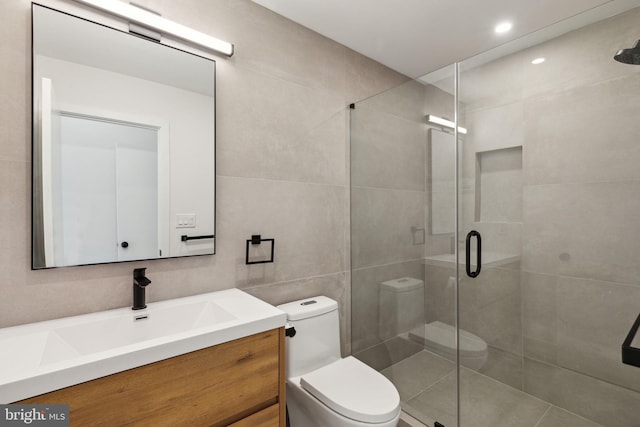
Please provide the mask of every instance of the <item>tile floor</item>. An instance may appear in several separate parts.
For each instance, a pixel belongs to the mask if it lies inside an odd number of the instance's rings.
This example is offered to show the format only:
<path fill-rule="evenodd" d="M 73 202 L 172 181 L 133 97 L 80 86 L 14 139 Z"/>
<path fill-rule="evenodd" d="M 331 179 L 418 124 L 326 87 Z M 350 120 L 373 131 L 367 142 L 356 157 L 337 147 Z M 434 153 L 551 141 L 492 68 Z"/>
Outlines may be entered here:
<path fill-rule="evenodd" d="M 604 427 L 599 424 L 590 421 L 472 370 L 462 367 L 460 377 L 461 415 L 462 425 L 477 427 Z M 423 350 L 382 370 L 383 374 L 393 381 L 400 393 L 404 411 L 413 417 L 430 426 L 436 421 L 448 427 L 455 425 L 456 409 L 456 379 L 454 363 L 427 351 Z"/>

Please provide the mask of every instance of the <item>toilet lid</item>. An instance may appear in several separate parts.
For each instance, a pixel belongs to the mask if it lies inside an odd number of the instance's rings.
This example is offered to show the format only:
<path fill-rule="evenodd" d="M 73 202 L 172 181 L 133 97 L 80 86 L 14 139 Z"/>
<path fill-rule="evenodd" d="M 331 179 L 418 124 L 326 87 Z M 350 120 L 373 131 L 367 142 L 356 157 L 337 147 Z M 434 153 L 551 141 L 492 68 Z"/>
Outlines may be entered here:
<path fill-rule="evenodd" d="M 400 397 L 395 387 L 386 377 L 353 357 L 349 356 L 318 369 L 302 376 L 300 382 L 301 386 L 316 398 L 333 410 L 345 416 L 354 420 L 372 423 L 380 423 L 392 420 L 400 411 Z"/>

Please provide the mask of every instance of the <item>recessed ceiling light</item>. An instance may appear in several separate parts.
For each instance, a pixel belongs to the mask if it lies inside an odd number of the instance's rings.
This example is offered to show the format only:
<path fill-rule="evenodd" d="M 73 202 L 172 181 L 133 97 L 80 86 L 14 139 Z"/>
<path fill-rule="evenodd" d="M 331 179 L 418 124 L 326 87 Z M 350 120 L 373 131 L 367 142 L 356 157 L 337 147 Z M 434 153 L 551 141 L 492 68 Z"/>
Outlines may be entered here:
<path fill-rule="evenodd" d="M 538 65 L 544 63 L 546 59 L 544 57 L 540 57 L 531 61 L 532 64 L 534 65 Z"/>
<path fill-rule="evenodd" d="M 511 30 L 513 25 L 509 22 L 503 22 L 495 26 L 495 32 L 499 34 L 505 33 Z"/>

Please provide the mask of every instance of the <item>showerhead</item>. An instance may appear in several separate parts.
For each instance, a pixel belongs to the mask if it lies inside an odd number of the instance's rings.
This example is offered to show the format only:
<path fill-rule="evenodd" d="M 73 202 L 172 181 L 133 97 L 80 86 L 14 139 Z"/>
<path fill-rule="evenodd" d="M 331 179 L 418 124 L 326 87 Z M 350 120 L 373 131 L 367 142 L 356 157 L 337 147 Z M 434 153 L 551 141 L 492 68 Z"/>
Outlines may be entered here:
<path fill-rule="evenodd" d="M 619 50 L 614 56 L 615 60 L 622 63 L 636 65 L 640 65 L 640 40 L 638 40 L 636 44 L 633 48 L 623 49 Z"/>

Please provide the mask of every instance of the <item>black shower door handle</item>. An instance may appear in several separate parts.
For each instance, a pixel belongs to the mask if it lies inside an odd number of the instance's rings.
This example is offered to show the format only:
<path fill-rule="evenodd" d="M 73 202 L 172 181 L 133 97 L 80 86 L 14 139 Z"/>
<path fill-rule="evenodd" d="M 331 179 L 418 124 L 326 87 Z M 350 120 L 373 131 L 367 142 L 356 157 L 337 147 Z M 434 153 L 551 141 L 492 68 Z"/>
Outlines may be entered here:
<path fill-rule="evenodd" d="M 480 273 L 481 269 L 481 236 L 479 232 L 472 230 L 467 234 L 466 239 L 466 273 L 469 277 L 473 278 L 477 277 Z M 476 270 L 471 272 L 471 238 L 475 236 L 477 241 L 476 260 Z"/>

